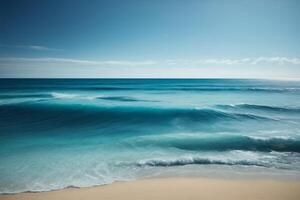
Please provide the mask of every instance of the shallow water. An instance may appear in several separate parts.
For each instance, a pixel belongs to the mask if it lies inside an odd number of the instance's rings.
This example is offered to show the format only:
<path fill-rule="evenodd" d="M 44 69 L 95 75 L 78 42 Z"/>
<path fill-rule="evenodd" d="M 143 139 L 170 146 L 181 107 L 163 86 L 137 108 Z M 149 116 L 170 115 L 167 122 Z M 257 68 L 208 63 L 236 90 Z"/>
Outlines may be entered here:
<path fill-rule="evenodd" d="M 1 79 L 0 85 L 0 193 L 12 193 L 26 191 L 44 191 L 73 186 L 79 187 L 106 184 L 114 181 L 135 179 L 143 177 L 174 175 L 186 176 L 184 175 L 214 176 L 214 168 L 223 176 L 227 174 L 245 175 L 252 178 L 256 173 L 260 176 L 273 177 L 281 176 L 300 180 L 300 82 L 255 80 L 205 79 L 194 80 L 176 79 L 37 79 Z"/>

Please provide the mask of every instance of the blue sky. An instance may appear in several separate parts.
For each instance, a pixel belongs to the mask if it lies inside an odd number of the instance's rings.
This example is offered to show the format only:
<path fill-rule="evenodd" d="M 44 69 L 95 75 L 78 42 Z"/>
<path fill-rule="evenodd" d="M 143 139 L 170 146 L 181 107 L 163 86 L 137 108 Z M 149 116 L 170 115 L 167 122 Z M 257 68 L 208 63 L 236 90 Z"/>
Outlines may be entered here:
<path fill-rule="evenodd" d="M 0 0 L 0 77 L 97 77 L 101 78 L 116 77 L 186 77 L 251 78 L 287 78 L 300 79 L 300 1 L 295 0 L 157 0 L 64 0 Z"/>

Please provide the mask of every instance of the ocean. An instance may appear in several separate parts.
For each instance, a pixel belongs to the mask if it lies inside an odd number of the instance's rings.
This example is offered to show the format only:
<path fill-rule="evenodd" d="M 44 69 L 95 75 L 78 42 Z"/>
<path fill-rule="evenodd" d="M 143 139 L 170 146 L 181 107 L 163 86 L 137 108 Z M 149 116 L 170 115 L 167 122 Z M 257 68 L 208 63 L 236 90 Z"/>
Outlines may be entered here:
<path fill-rule="evenodd" d="M 127 181 L 150 177 L 173 176 L 189 176 L 235 178 L 281 178 L 300 180 L 300 82 L 294 81 L 253 80 L 235 79 L 0 79 L 0 193 L 15 193 L 27 191 L 47 191 L 71 187 L 84 187 L 107 184 L 117 181 Z"/>

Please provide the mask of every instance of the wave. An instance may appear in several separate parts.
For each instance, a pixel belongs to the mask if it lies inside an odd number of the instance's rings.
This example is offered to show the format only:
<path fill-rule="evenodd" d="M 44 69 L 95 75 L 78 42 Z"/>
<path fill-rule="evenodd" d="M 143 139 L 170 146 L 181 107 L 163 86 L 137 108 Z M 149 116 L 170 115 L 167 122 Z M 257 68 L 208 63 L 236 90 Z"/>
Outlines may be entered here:
<path fill-rule="evenodd" d="M 150 125 L 147 127 L 168 127 L 176 129 L 181 127 L 190 128 L 196 128 L 202 125 L 206 125 L 224 121 L 230 121 L 241 122 L 246 120 L 259 121 L 274 121 L 273 119 L 256 115 L 235 113 L 228 113 L 210 109 L 175 108 L 142 107 L 126 106 L 108 107 L 80 104 L 53 104 L 45 102 L 38 103 L 24 103 L 0 105 L 0 123 L 3 127 L 12 126 L 16 126 L 16 121 L 19 127 L 26 126 L 34 128 L 38 125 L 40 127 L 74 127 L 95 126 L 97 127 L 105 125 L 132 125 L 136 127 L 140 125 L 141 129 L 143 126 Z"/>
<path fill-rule="evenodd" d="M 32 93 L 14 94 L 0 94 L 0 99 L 7 99 L 30 98 L 36 98 L 45 99 L 43 98 L 49 99 L 53 98 L 60 99 L 68 99 L 78 97 L 80 96 L 76 94 L 65 93 L 61 92 L 53 92 L 51 93 L 40 93 L 42 94 L 36 93 Z"/>
<path fill-rule="evenodd" d="M 164 86 L 158 85 L 156 87 L 152 86 L 151 87 L 147 86 L 140 86 L 140 87 L 124 85 L 125 86 L 84 86 L 80 87 L 76 86 L 62 86 L 60 85 L 56 87 L 51 86 L 47 87 L 43 87 L 37 86 L 25 88 L 19 88 L 20 91 L 32 90 L 32 89 L 40 91 L 47 91 L 51 90 L 58 91 L 62 91 L 66 90 L 71 91 L 178 91 L 213 92 L 220 92 L 224 91 L 233 92 L 251 92 L 274 93 L 300 93 L 300 88 L 283 88 L 273 87 L 269 88 L 265 87 L 213 87 L 192 87 L 188 86 L 184 87 L 175 87 L 163 85 Z M 13 89 L 8 87 L 6 90 L 10 90 Z M 4 92 L 6 88 L 1 88 Z"/>
<path fill-rule="evenodd" d="M 24 93 L 26 94 L 2 94 L 0 95 L 0 99 L 11 99 L 26 98 L 51 98 L 52 96 L 53 95 L 47 94 L 35 94 L 31 93 L 30 95 L 30 93 L 28 94 Z"/>
<path fill-rule="evenodd" d="M 280 92 L 295 93 L 300 92 L 299 82 L 287 82 L 275 81 L 236 79 L 3 79 L 1 80 L 0 89 L 2 91 L 21 91 L 19 92 L 28 91 L 69 91 L 73 90 L 80 91 L 112 91 L 135 90 L 172 91 L 224 91 L 265 92 L 269 92 L 282 93 Z"/>
<path fill-rule="evenodd" d="M 225 160 L 219 159 L 213 159 L 197 157 L 182 157 L 184 158 L 168 159 L 155 159 L 143 161 L 136 162 L 136 166 L 143 167 L 147 166 L 156 167 L 170 167 L 174 166 L 195 165 L 242 165 L 251 166 L 268 167 L 271 165 L 270 164 L 259 161 L 253 161 L 245 159 L 246 160 L 233 160 L 229 159 Z"/>
<path fill-rule="evenodd" d="M 220 108 L 229 109 L 240 109 L 257 110 L 268 111 L 277 112 L 281 112 L 296 113 L 300 113 L 300 108 L 286 107 L 269 106 L 265 105 L 247 104 L 237 104 L 235 105 L 217 105 L 216 107 Z"/>
<path fill-rule="evenodd" d="M 238 91 L 245 92 L 260 92 L 281 93 L 293 93 L 300 92 L 300 88 L 280 88 L 252 87 L 188 87 L 174 87 L 166 86 L 160 87 L 162 86 L 154 87 L 139 87 L 121 86 L 123 87 L 117 86 L 95 86 L 93 87 L 78 87 L 66 88 L 69 89 L 77 90 L 98 91 L 121 91 L 125 90 L 134 91 L 139 91 L 143 90 L 148 91 L 189 91 L 218 92 L 227 91 L 240 92 Z"/>
<path fill-rule="evenodd" d="M 97 99 L 109 100 L 114 101 L 122 101 L 129 102 L 133 101 L 133 102 L 137 101 L 141 101 L 140 100 L 133 98 L 128 97 L 116 96 L 110 96 L 108 97 L 98 97 Z"/>
<path fill-rule="evenodd" d="M 294 138 L 284 137 L 271 137 L 267 138 L 251 136 L 235 135 L 199 135 L 191 134 L 193 135 L 179 134 L 167 134 L 169 135 L 146 136 L 141 136 L 131 142 L 132 145 L 145 146 L 150 145 L 154 145 L 166 148 L 166 147 L 192 151 L 229 151 L 234 150 L 253 151 L 270 152 L 274 151 L 281 152 L 295 152 L 300 153 L 300 140 Z"/>
<path fill-rule="evenodd" d="M 112 101 L 130 102 L 156 102 L 158 101 L 144 100 L 135 98 L 124 96 L 105 96 L 103 97 L 97 97 L 97 99 L 107 100 Z"/>
<path fill-rule="evenodd" d="M 134 98 L 129 96 L 114 96 L 94 95 L 85 95 L 73 93 L 55 92 L 50 92 L 52 93 L 38 94 L 31 93 L 27 94 L 7 94 L 1 95 L 0 93 L 0 100 L 11 100 L 24 99 L 31 102 L 37 102 L 45 100 L 50 100 L 54 99 L 63 100 L 98 100 L 96 99 L 108 101 L 127 102 L 160 102 L 156 100 L 150 100 Z M 9 103 L 13 104 L 17 103 L 14 101 L 6 101 L 6 104 L 10 104 Z"/>
<path fill-rule="evenodd" d="M 62 99 L 68 99 L 77 97 L 79 95 L 74 94 L 62 93 L 55 92 L 51 93 L 51 96 L 55 98 Z"/>
<path fill-rule="evenodd" d="M 205 87 L 193 88 L 184 87 L 180 88 L 172 88 L 172 90 L 176 90 L 191 91 L 213 91 L 211 92 L 220 91 L 231 91 L 252 92 L 268 92 L 275 93 L 294 92 L 299 92 L 300 90 L 300 88 L 274 88 L 256 87 Z"/>

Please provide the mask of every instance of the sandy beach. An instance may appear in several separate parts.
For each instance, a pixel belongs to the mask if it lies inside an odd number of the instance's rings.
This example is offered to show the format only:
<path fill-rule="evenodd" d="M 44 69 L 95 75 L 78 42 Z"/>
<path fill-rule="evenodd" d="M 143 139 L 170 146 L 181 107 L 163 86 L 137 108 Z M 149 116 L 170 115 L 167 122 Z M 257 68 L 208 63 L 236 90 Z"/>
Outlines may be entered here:
<path fill-rule="evenodd" d="M 57 200 L 61 199 L 68 200 L 92 200 L 96 199 L 115 200 L 119 199 L 126 200 L 155 200 L 166 199 L 179 200 L 187 199 L 191 200 L 195 199 L 208 199 L 249 200 L 257 199 L 264 200 L 300 200 L 300 182 L 296 181 L 253 180 L 224 180 L 214 179 L 192 178 L 163 178 L 161 179 L 150 179 L 127 182 L 119 182 L 108 185 L 95 187 L 77 189 L 73 188 L 50 192 L 32 193 L 23 193 L 12 195 L 1 195 L 0 200 Z"/>

